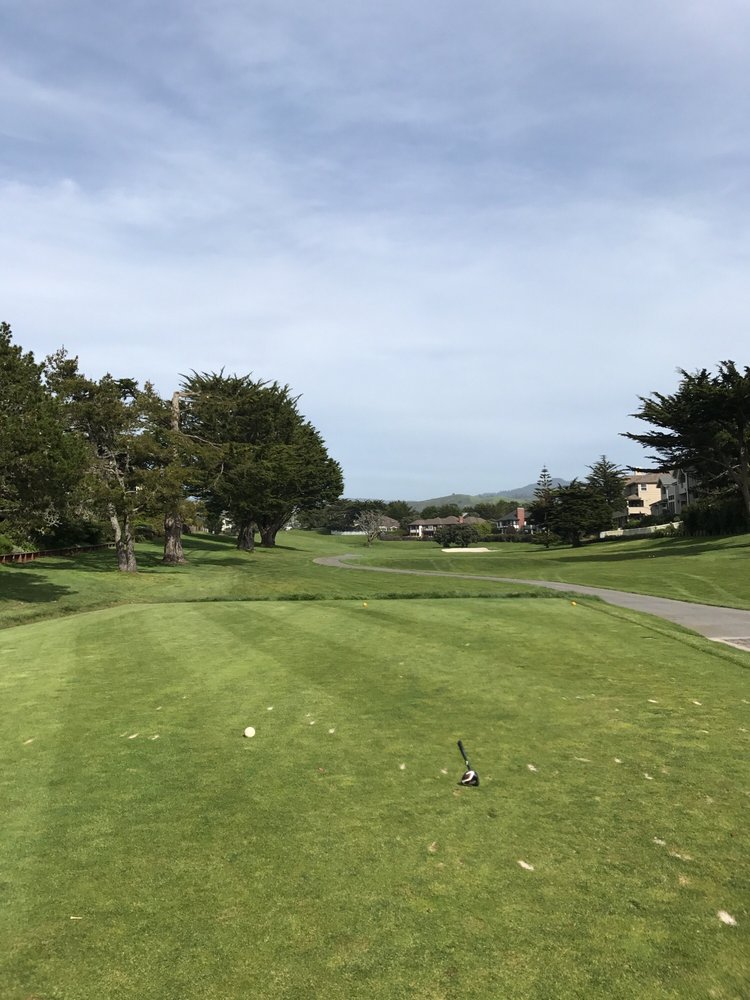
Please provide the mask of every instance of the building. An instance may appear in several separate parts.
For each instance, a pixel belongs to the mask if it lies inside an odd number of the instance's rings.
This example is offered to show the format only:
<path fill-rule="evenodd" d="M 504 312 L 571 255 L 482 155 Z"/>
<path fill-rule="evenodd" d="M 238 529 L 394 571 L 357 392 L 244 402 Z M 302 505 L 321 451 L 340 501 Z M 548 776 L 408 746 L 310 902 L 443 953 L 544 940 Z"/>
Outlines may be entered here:
<path fill-rule="evenodd" d="M 428 538 L 432 538 L 437 530 L 442 527 L 449 525 L 463 524 L 470 525 L 486 524 L 487 523 L 484 519 L 477 517 L 464 515 L 456 516 L 450 516 L 442 518 L 418 519 L 409 524 L 409 533 L 411 537 Z"/>
<path fill-rule="evenodd" d="M 517 507 L 498 518 L 495 522 L 498 531 L 503 532 L 515 531 L 516 532 L 529 531 L 530 529 L 526 520 L 525 508 L 521 507 Z"/>
<path fill-rule="evenodd" d="M 626 509 L 615 516 L 615 520 L 622 525 L 630 518 L 644 518 L 652 514 L 652 506 L 660 503 L 662 499 L 662 491 L 660 483 L 665 474 L 661 473 L 643 472 L 637 471 L 625 480 L 624 490 Z"/>

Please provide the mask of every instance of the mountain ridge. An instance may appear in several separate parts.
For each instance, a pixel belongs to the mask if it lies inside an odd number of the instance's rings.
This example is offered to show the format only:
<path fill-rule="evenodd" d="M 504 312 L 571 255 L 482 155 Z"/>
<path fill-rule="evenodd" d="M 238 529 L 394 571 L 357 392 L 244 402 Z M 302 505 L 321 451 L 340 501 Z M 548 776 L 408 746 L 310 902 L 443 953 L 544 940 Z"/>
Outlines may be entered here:
<path fill-rule="evenodd" d="M 476 503 L 494 503 L 501 499 L 508 500 L 531 500 L 537 487 L 537 481 L 521 487 L 477 494 L 467 494 L 455 493 L 446 496 L 421 500 L 412 500 L 406 501 L 419 512 L 426 506 L 441 506 L 449 504 L 455 504 L 460 507 L 467 508 Z M 557 477 L 551 477 L 552 487 L 566 485 L 571 481 Z"/>

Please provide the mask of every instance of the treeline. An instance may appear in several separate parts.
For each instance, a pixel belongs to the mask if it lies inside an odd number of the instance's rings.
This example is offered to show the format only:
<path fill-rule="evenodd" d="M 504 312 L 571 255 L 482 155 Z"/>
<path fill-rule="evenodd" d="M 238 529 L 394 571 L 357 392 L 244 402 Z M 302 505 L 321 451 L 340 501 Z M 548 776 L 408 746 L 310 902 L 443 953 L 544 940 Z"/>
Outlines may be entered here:
<path fill-rule="evenodd" d="M 626 505 L 625 493 L 626 471 L 602 455 L 598 461 L 589 467 L 589 476 L 581 481 L 576 479 L 564 486 L 554 487 L 547 468 L 542 469 L 533 500 L 528 510 L 529 520 L 537 534 L 537 539 L 548 546 L 554 541 L 565 540 L 575 547 L 580 546 L 583 538 L 611 528 L 617 515 L 621 515 Z"/>
<path fill-rule="evenodd" d="M 639 397 L 640 406 L 632 416 L 651 426 L 643 433 L 628 432 L 622 435 L 651 450 L 649 458 L 659 472 L 672 473 L 678 470 L 688 473 L 697 486 L 699 494 L 681 513 L 684 533 L 690 535 L 721 535 L 750 530 L 750 367 L 740 368 L 730 360 L 718 363 L 716 374 L 702 368 L 692 373 L 680 369 L 681 380 L 673 394 L 655 392 L 647 397 Z M 542 472 L 531 510 L 532 521 L 550 538 L 554 534 L 578 546 L 582 537 L 610 526 L 612 512 L 625 505 L 622 495 L 623 472 L 603 457 L 591 468 L 591 475 L 583 482 L 575 481 L 557 490 L 552 489 L 546 468 Z"/>
<path fill-rule="evenodd" d="M 100 541 L 103 522 L 116 544 L 118 567 L 125 572 L 137 570 L 134 542 L 139 521 L 157 519 L 163 524 L 165 563 L 183 563 L 182 528 L 199 519 L 217 529 L 227 516 L 238 531 L 238 547 L 252 549 L 257 530 L 264 546 L 274 546 L 277 533 L 296 511 L 317 508 L 339 497 L 344 484 L 339 464 L 329 456 L 321 435 L 301 413 L 289 386 L 221 372 L 188 375 L 168 400 L 159 396 L 151 383 L 106 375 L 96 380 L 79 371 L 78 359 L 61 350 L 40 362 L 14 342 L 9 324 L 0 323 L 0 544 L 45 547 Z"/>
<path fill-rule="evenodd" d="M 482 518 L 491 523 L 518 506 L 516 501 L 500 499 L 495 503 L 479 503 L 467 508 L 460 508 L 457 504 L 428 505 L 419 512 L 405 500 L 385 501 L 381 499 L 363 498 L 341 498 L 318 509 L 302 511 L 296 519 L 298 527 L 323 533 L 355 530 L 362 527 L 360 522 L 364 512 L 378 512 L 398 522 L 401 531 L 408 532 L 409 525 L 419 519 L 441 518 L 465 514 Z"/>

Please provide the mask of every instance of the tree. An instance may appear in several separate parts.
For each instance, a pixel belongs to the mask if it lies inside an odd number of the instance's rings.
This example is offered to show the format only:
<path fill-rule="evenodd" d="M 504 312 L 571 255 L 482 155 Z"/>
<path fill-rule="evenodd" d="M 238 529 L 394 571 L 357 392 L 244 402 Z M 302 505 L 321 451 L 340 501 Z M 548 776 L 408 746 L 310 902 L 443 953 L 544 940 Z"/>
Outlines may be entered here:
<path fill-rule="evenodd" d="M 154 514 L 160 494 L 154 489 L 158 459 L 158 446 L 148 429 L 148 417 L 160 404 L 151 384 L 147 384 L 141 390 L 133 379 L 114 379 L 109 373 L 98 381 L 87 378 L 78 371 L 78 361 L 61 350 L 47 360 L 47 382 L 65 409 L 68 426 L 87 443 L 88 467 L 82 485 L 88 507 L 103 513 L 109 520 L 112 527 L 119 570 L 126 572 L 137 572 L 133 529 L 136 516 Z"/>
<path fill-rule="evenodd" d="M 194 373 L 182 382 L 183 409 L 181 428 L 192 450 L 189 481 L 195 494 L 205 501 L 210 510 L 229 514 L 238 530 L 238 548 L 252 549 L 256 526 L 260 530 L 262 545 L 274 546 L 277 532 L 297 510 L 312 509 L 333 501 L 340 495 L 343 483 L 340 467 L 327 453 L 323 440 L 315 429 L 300 413 L 288 386 L 254 380 L 249 376 L 226 375 L 222 373 Z"/>
<path fill-rule="evenodd" d="M 358 529 L 365 532 L 366 538 L 366 545 L 370 546 L 379 535 L 382 522 L 382 511 L 373 509 L 363 509 L 357 515 L 355 519 L 354 524 Z"/>
<path fill-rule="evenodd" d="M 529 508 L 529 521 L 539 529 L 544 540 L 545 549 L 550 547 L 550 530 L 549 521 L 554 505 L 556 494 L 548 469 L 545 465 L 541 471 L 534 494 L 534 498 Z"/>
<path fill-rule="evenodd" d="M 398 521 L 402 530 L 407 531 L 410 524 L 418 517 L 416 510 L 407 501 L 401 500 L 396 500 L 388 503 L 385 508 L 385 513 L 390 517 Z"/>
<path fill-rule="evenodd" d="M 442 548 L 448 548 L 452 546 L 463 547 L 468 547 L 479 539 L 479 533 L 477 529 L 474 525 L 464 524 L 459 523 L 440 526 L 434 533 L 434 539 Z"/>
<path fill-rule="evenodd" d="M 165 459 L 162 465 L 162 482 L 165 509 L 164 520 L 164 548 L 162 562 L 171 565 L 186 563 L 182 542 L 183 526 L 188 500 L 185 494 L 186 463 L 181 454 L 182 439 L 180 435 L 180 392 L 173 392 L 169 412 L 169 430 L 163 428 L 163 421 L 158 422 L 163 429 L 162 440 Z"/>
<path fill-rule="evenodd" d="M 76 488 L 86 464 L 86 449 L 81 439 L 67 431 L 63 409 L 46 384 L 44 366 L 34 360 L 33 354 L 12 343 L 12 332 L 8 323 L 0 323 L 0 464 L 0 530 L 11 535 L 18 541 L 40 537 L 60 521 L 74 500 Z"/>
<path fill-rule="evenodd" d="M 491 522 L 499 520 L 503 516 L 512 510 L 515 510 L 518 505 L 518 501 L 500 498 L 494 503 L 483 502 L 475 503 L 466 513 L 473 514 Z"/>
<path fill-rule="evenodd" d="M 385 502 L 379 499 L 359 499 L 342 497 L 319 508 L 303 510 L 299 515 L 300 526 L 305 530 L 315 530 L 325 533 L 354 530 L 358 513 L 365 508 L 383 512 L 387 509 Z"/>
<path fill-rule="evenodd" d="M 585 482 L 606 500 L 613 516 L 625 510 L 626 502 L 624 490 L 626 477 L 625 471 L 602 455 L 598 461 L 589 467 L 590 473 Z"/>
<path fill-rule="evenodd" d="M 605 529 L 611 522 L 611 512 L 607 501 L 589 485 L 575 480 L 555 491 L 551 507 L 548 514 L 547 525 L 554 533 L 569 541 L 574 548 L 581 545 L 583 536 L 593 534 Z"/>
<path fill-rule="evenodd" d="M 273 547 L 278 532 L 299 509 L 310 510 L 338 497 L 344 487 L 340 466 L 328 454 L 322 437 L 309 422 L 305 421 L 295 428 L 287 441 L 278 442 L 264 450 L 262 458 L 257 464 L 253 493 L 253 512 L 261 537 L 263 547 Z"/>
<path fill-rule="evenodd" d="M 432 504 L 423 508 L 420 517 L 427 519 L 454 516 L 459 517 L 463 511 L 455 504 L 450 504 L 436 505 Z"/>
<path fill-rule="evenodd" d="M 676 392 L 666 395 L 654 391 L 650 397 L 639 397 L 641 406 L 632 416 L 649 424 L 656 429 L 640 434 L 626 432 L 623 436 L 652 449 L 654 455 L 650 457 L 664 469 L 680 468 L 694 470 L 701 481 L 704 492 L 722 497 L 733 493 L 741 497 L 747 526 L 750 527 L 750 367 L 739 370 L 733 361 L 721 361 L 715 375 L 704 369 L 690 373 L 682 369 L 677 370 L 682 377 Z"/>

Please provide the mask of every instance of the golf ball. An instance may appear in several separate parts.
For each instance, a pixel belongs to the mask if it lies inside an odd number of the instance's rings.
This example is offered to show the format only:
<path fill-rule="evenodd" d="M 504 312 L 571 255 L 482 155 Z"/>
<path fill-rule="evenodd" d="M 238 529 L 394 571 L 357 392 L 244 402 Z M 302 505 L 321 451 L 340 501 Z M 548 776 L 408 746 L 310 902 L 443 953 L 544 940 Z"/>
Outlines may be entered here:
<path fill-rule="evenodd" d="M 254 727 L 250 726 L 244 729 L 244 736 L 250 738 L 255 736 L 256 731 Z"/>

